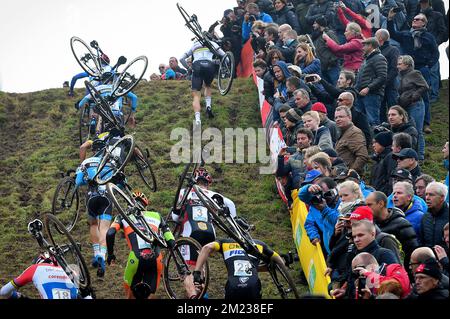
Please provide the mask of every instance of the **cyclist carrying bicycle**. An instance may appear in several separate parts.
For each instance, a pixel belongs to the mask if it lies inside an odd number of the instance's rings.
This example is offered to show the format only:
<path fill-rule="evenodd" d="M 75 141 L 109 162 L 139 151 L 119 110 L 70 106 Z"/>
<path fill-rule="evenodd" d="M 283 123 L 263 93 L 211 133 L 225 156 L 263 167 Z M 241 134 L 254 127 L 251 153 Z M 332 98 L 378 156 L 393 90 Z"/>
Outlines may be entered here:
<path fill-rule="evenodd" d="M 261 283 L 257 272 L 264 270 L 259 267 L 260 261 L 259 259 L 249 254 L 235 241 L 231 239 L 218 239 L 210 243 L 203 247 L 198 258 L 193 275 L 193 283 L 197 286 L 203 283 L 200 270 L 203 266 L 205 262 L 213 253 L 218 252 L 222 253 L 227 270 L 228 277 L 225 289 L 225 299 L 261 299 Z M 266 244 L 261 241 L 255 240 L 256 246 L 261 253 L 270 258 L 273 262 L 284 264 L 283 260 L 279 254 L 269 248 Z"/>
<path fill-rule="evenodd" d="M 216 236 L 215 230 L 212 224 L 211 218 L 206 207 L 205 208 L 193 189 L 192 189 L 190 194 L 188 195 L 186 203 L 182 208 L 180 212 L 172 212 L 172 219 L 176 222 L 180 222 L 182 227 L 181 236 L 184 237 L 190 237 L 198 241 L 203 246 L 215 240 Z M 236 218 L 236 208 L 234 203 L 229 199 L 219 194 L 208 189 L 213 181 L 212 177 L 206 169 L 202 167 L 196 170 L 194 175 L 200 188 L 210 197 L 217 195 L 222 196 L 224 200 L 224 204 L 228 207 L 231 217 Z M 185 190 L 183 188 L 180 192 L 179 198 L 182 198 Z"/>
<path fill-rule="evenodd" d="M 108 231 L 106 236 L 108 251 L 107 262 L 109 266 L 117 258 L 114 254 L 114 243 L 116 234 L 121 228 L 124 232 L 130 252 L 124 274 L 124 283 L 127 299 L 146 299 L 153 296 L 158 288 L 163 267 L 162 258 L 159 245 L 149 243 L 136 234 L 130 225 L 119 215 L 115 219 Z M 134 199 L 141 204 L 143 210 L 142 213 L 148 225 L 157 233 L 161 230 L 166 241 L 169 247 L 174 247 L 175 243 L 174 237 L 169 228 L 157 211 L 146 210 L 150 202 L 148 198 L 142 193 L 137 191 L 132 194 Z M 139 221 L 135 220 L 135 223 L 139 226 Z"/>
<path fill-rule="evenodd" d="M 95 155 L 83 161 L 76 171 L 75 182 L 76 187 L 87 185 L 88 189 L 86 200 L 86 205 L 88 213 L 88 218 L 90 226 L 90 238 L 94 253 L 92 260 L 92 266 L 97 269 L 97 277 L 103 277 L 105 272 L 105 259 L 107 250 L 106 241 L 106 234 L 112 221 L 112 204 L 106 193 L 106 186 L 99 185 L 94 182 L 94 178 L 97 173 L 97 169 L 101 161 L 100 152 L 103 148 L 107 146 L 107 142 L 97 139 L 92 145 L 92 149 Z M 109 168 L 106 165 L 102 172 L 108 172 Z"/>
<path fill-rule="evenodd" d="M 214 117 L 211 107 L 211 84 L 215 76 L 217 69 L 217 65 L 214 61 L 214 53 L 206 46 L 198 40 L 196 40 L 193 45 L 180 59 L 181 64 L 188 70 L 188 65 L 186 59 L 192 56 L 192 68 L 193 72 L 191 81 L 192 85 L 193 107 L 195 114 L 195 119 L 196 125 L 200 125 L 201 121 L 200 117 L 201 103 L 200 105 L 202 87 L 206 88 L 204 92 L 205 99 L 208 118 Z M 217 43 L 208 40 L 216 51 L 220 56 L 215 58 L 221 58 L 226 55 Z"/>

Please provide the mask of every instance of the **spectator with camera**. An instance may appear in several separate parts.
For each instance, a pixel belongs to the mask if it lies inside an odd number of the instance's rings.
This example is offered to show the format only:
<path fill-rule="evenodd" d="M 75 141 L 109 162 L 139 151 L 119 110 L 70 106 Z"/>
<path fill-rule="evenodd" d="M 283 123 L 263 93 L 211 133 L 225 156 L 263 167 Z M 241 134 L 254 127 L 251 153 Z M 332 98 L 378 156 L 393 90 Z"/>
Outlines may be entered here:
<path fill-rule="evenodd" d="M 339 212 L 337 209 L 340 203 L 337 189 L 337 184 L 330 177 L 323 177 L 319 170 L 311 170 L 306 176 L 298 195 L 299 199 L 309 206 L 308 214 L 304 226 L 311 243 L 315 245 L 322 243 L 327 255 L 330 251 L 329 246 L 330 237 L 333 235 L 335 226 L 339 216 Z"/>
<path fill-rule="evenodd" d="M 287 63 L 294 63 L 295 54 L 296 52 L 296 48 L 298 44 L 297 37 L 297 32 L 294 30 L 289 30 L 285 32 L 284 32 L 282 36 L 281 42 L 277 47 L 282 53 Z"/>
<path fill-rule="evenodd" d="M 231 50 L 235 59 L 235 65 L 238 66 L 241 60 L 242 40 L 242 28 L 243 16 L 240 20 L 235 11 L 231 9 L 224 10 L 224 15 L 221 21 L 222 23 L 220 30 L 222 32 L 224 39 L 228 39 L 231 43 Z"/>
<path fill-rule="evenodd" d="M 279 25 L 285 24 L 289 24 L 297 33 L 300 33 L 300 29 L 299 20 L 294 11 L 292 6 L 288 4 L 286 0 L 275 0 L 274 2 L 275 12 L 273 16 L 273 21 Z"/>
<path fill-rule="evenodd" d="M 445 200 L 448 193 L 446 186 L 443 183 L 433 182 L 426 187 L 426 201 L 428 208 L 427 212 L 423 216 L 421 225 L 422 229 L 420 236 L 421 245 L 428 247 L 433 247 L 437 245 L 445 248 L 445 243 L 442 237 L 442 231 L 444 227 L 449 221 L 449 207 Z"/>
<path fill-rule="evenodd" d="M 336 150 L 339 156 L 344 160 L 348 167 L 355 170 L 359 173 L 362 173 L 364 167 L 369 159 L 368 152 L 366 146 L 365 138 L 363 132 L 353 124 L 351 110 L 344 106 L 341 106 L 336 109 L 335 116 L 336 124 L 341 131 L 341 135 L 336 145 Z"/>
<path fill-rule="evenodd" d="M 406 218 L 404 212 L 399 208 L 387 208 L 387 198 L 384 193 L 377 191 L 370 194 L 366 199 L 366 203 L 372 211 L 375 222 L 382 232 L 394 235 L 400 242 L 405 255 L 404 262 L 405 268 L 408 267 L 411 254 L 419 245 L 418 236 L 412 224 L 409 220 L 413 221 L 417 219 L 414 213 L 409 214 L 409 219 Z M 400 185 L 397 190 L 394 185 L 394 201 L 403 195 Z M 422 215 L 418 214 L 419 219 Z"/>
<path fill-rule="evenodd" d="M 320 120 L 320 126 L 323 126 L 328 128 L 330 132 L 333 145 L 332 149 L 337 141 L 340 135 L 340 132 L 335 122 L 330 120 L 327 115 L 328 115 L 328 112 L 326 107 L 323 103 L 319 102 L 313 104 L 311 110 L 314 111 L 318 112 Z"/>
<path fill-rule="evenodd" d="M 298 189 L 306 174 L 305 156 L 304 151 L 311 146 L 313 135 L 309 129 L 301 128 L 297 132 L 296 139 L 297 137 L 297 142 L 296 147 L 290 147 L 282 148 L 278 156 L 278 164 L 276 174 L 277 177 L 287 177 L 287 187 L 285 187 L 286 192 L 289 196 L 293 189 Z M 292 197 L 287 196 L 289 201 Z"/>
<path fill-rule="evenodd" d="M 408 275 L 404 267 L 399 264 L 392 264 L 388 265 L 384 264 L 379 264 L 374 256 L 368 253 L 359 253 L 352 261 L 352 272 L 356 281 L 355 284 L 355 296 L 358 299 L 370 299 L 384 292 L 384 288 L 382 292 L 382 285 L 388 281 L 394 281 L 399 285 L 400 291 L 397 292 L 398 297 L 403 299 L 407 297 L 411 291 L 410 282 Z"/>
<path fill-rule="evenodd" d="M 273 21 L 272 17 L 264 12 L 260 12 L 258 5 L 255 3 L 248 3 L 246 7 L 246 12 L 244 16 L 244 20 L 242 26 L 242 38 L 243 42 L 246 42 L 250 37 L 251 32 L 253 24 L 257 21 L 261 21 L 265 23 L 272 23 Z"/>
<path fill-rule="evenodd" d="M 339 1 L 338 4 L 337 11 L 337 15 L 340 21 L 345 28 L 351 21 L 346 17 L 346 16 L 350 17 L 352 21 L 358 24 L 361 28 L 361 32 L 364 38 L 370 38 L 372 35 L 372 25 L 369 21 L 369 20 L 359 14 L 358 14 L 354 12 L 349 8 L 341 1 Z"/>

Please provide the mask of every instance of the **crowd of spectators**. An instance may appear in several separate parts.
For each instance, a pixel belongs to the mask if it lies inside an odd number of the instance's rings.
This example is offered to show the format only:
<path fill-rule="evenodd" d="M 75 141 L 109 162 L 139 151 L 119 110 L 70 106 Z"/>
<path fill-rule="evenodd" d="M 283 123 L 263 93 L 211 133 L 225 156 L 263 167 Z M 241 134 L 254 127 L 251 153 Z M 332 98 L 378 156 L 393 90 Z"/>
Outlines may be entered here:
<path fill-rule="evenodd" d="M 240 63 L 242 47 L 249 41 L 253 50 L 253 65 L 256 75 L 264 81 L 264 98 L 272 106 L 269 121 L 281 130 L 286 146 L 280 150 L 276 174 L 283 184 L 290 205 L 292 205 L 291 191 L 298 190 L 298 196 L 309 208 L 305 228 L 311 243 L 322 247 L 328 267 L 327 272 L 331 277 L 330 292 L 335 298 L 426 299 L 448 298 L 448 191 L 449 177 L 442 183 L 435 181 L 434 172 L 422 172 L 421 166 L 427 157 L 424 134 L 431 133 L 431 106 L 438 100 L 440 84 L 439 46 L 448 40 L 448 17 L 442 0 L 290 0 L 237 0 L 237 6 L 225 11 L 221 22 L 222 42 L 234 53 L 236 65 Z M 189 79 L 192 71 L 179 68 L 177 58 L 171 57 L 168 65 L 160 64 L 160 74 L 153 74 L 151 80 Z M 448 141 L 443 150 L 445 168 L 448 172 Z"/>
<path fill-rule="evenodd" d="M 269 118 L 281 130 L 286 146 L 280 150 L 276 174 L 283 184 L 290 206 L 292 190 L 298 190 L 298 197 L 309 207 L 305 229 L 312 244 L 321 246 L 328 266 L 327 272 L 331 277 L 330 294 L 337 298 L 424 299 L 448 298 L 448 174 L 445 182 L 436 182 L 432 172 L 423 172 L 421 166 L 427 156 L 424 135 L 431 132 L 431 105 L 439 99 L 440 73 L 438 46 L 448 40 L 448 26 L 443 0 L 347 0 L 339 1 L 317 0 L 237 0 L 237 6 L 224 12 L 221 29 L 235 56 L 240 57 L 243 45 L 249 40 L 254 52 L 254 67 L 256 75 L 264 81 L 264 98 L 272 106 Z M 443 148 L 445 167 L 448 171 L 448 141 Z"/>

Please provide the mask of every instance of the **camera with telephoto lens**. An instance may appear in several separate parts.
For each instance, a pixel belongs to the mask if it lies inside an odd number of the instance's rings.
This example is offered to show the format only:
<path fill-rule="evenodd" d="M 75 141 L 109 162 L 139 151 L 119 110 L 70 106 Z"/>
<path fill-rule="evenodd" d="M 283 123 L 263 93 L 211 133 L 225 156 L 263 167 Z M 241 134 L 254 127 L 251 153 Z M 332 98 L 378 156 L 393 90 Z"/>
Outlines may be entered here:
<path fill-rule="evenodd" d="M 310 199 L 311 204 L 322 204 L 324 199 L 326 201 L 327 205 L 329 205 L 334 201 L 338 194 L 338 192 L 336 189 L 332 189 L 326 192 L 320 191 L 312 196 L 311 201 Z"/>

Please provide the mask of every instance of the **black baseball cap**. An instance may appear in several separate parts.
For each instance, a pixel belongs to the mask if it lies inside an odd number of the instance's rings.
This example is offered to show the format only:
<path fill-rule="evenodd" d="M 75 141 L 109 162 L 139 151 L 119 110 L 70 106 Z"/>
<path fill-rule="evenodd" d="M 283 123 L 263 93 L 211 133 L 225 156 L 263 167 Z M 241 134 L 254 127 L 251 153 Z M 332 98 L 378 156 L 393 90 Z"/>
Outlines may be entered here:
<path fill-rule="evenodd" d="M 408 179 L 408 181 L 409 179 L 412 183 L 413 179 L 412 175 L 409 170 L 405 169 L 396 169 L 391 175 L 391 177 L 396 177 L 401 179 L 404 180 Z"/>
<path fill-rule="evenodd" d="M 399 159 L 414 158 L 417 162 L 419 159 L 417 152 L 414 149 L 410 148 L 404 148 L 398 153 L 393 153 L 392 158 L 395 160 Z"/>

